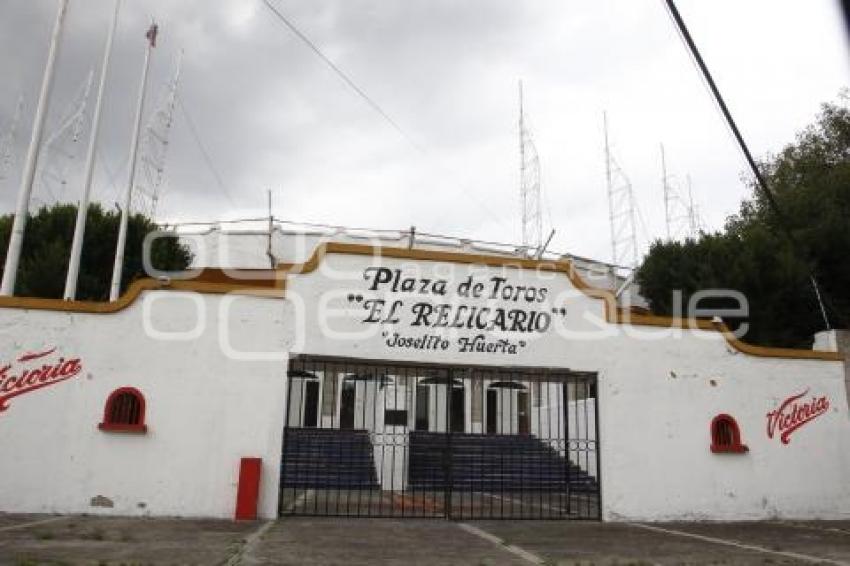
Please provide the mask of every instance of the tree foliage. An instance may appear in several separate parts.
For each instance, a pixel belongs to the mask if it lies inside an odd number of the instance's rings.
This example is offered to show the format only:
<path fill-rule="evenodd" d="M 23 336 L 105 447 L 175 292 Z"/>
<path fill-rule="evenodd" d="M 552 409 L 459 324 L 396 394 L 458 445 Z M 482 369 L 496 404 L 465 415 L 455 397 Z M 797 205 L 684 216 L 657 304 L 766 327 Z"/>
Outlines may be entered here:
<path fill-rule="evenodd" d="M 42 207 L 28 219 L 16 282 L 15 295 L 20 296 L 55 298 L 62 298 L 63 294 L 77 210 L 76 204 L 57 204 L 50 207 Z M 106 300 L 109 294 L 120 216 L 120 212 L 104 211 L 99 204 L 91 204 L 88 213 L 76 297 L 80 300 Z M 150 232 L 158 229 L 157 224 L 137 213 L 129 218 L 121 287 L 122 294 L 133 280 L 144 275 L 142 252 L 144 237 Z M 189 249 L 175 238 L 157 238 L 152 245 L 151 260 L 154 267 L 161 270 L 185 270 L 192 259 Z M 13 215 L 5 215 L 0 218 L 0 271 L 4 267 Z"/>
<path fill-rule="evenodd" d="M 816 122 L 799 134 L 794 142 L 759 165 L 782 213 L 778 218 L 752 178 L 748 182 L 753 196 L 741 203 L 739 212 L 728 219 L 723 230 L 683 242 L 654 242 L 635 278 L 654 312 L 668 315 L 684 307 L 692 294 L 700 289 L 719 288 L 740 290 L 747 298 L 750 306 L 748 341 L 779 346 L 807 346 L 814 333 L 825 327 L 809 276 L 813 272 L 822 288 L 831 325 L 848 328 L 850 315 L 850 111 L 846 92 L 837 103 L 824 104 Z M 674 305 L 673 292 L 682 289 L 682 305 Z M 716 307 L 732 306 L 729 302 L 717 301 Z M 797 244 L 793 245 L 785 230 L 790 231 Z"/>

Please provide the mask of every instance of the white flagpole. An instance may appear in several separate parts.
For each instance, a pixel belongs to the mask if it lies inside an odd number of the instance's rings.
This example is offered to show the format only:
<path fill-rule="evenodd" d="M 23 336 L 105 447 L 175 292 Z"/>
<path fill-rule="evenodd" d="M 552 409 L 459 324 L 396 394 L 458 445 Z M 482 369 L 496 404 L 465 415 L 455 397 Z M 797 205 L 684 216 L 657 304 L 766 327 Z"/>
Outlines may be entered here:
<path fill-rule="evenodd" d="M 119 231 L 110 290 L 110 302 L 115 302 L 119 298 L 128 224 L 129 212 L 135 175 L 135 171 L 142 114 L 146 91 L 146 84 L 151 52 L 154 46 L 158 28 L 154 22 L 146 35 L 148 42 L 145 54 L 144 64 L 136 114 L 131 144 L 128 168 L 128 175 L 121 214 Z"/>
<path fill-rule="evenodd" d="M 97 99 L 92 121 L 92 130 L 89 142 L 82 195 L 79 201 L 64 293 L 64 300 L 75 300 L 82 248 L 87 218 L 97 143 L 100 127 L 101 110 L 108 72 L 108 68 L 114 37 L 118 22 L 121 0 L 115 0 L 115 6 L 113 18 L 107 37 L 103 59 Z"/>
<path fill-rule="evenodd" d="M 27 219 L 37 161 L 44 130 L 44 125 L 48 109 L 59 43 L 61 39 L 68 0 L 60 0 L 51 40 L 37 108 L 34 120 L 33 129 L 18 196 L 17 205 L 10 237 L 0 291 L 1 296 L 13 296 L 18 266 Z"/>

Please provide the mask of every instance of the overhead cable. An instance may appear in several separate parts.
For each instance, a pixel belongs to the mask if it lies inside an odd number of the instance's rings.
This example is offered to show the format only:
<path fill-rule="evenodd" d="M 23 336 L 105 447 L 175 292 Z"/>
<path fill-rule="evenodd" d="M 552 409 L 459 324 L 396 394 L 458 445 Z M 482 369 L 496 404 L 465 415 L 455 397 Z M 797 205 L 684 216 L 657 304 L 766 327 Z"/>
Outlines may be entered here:
<path fill-rule="evenodd" d="M 377 102 L 372 98 L 361 88 L 327 56 L 323 53 L 321 49 L 314 43 L 291 22 L 278 8 L 274 6 L 270 0 L 263 0 L 264 3 L 275 16 L 293 33 L 306 45 L 343 81 L 363 100 L 376 112 L 382 117 L 403 137 L 418 151 L 424 151 Z"/>
<path fill-rule="evenodd" d="M 682 39 L 692 56 L 703 76 L 713 96 L 737 142 L 757 182 L 758 187 L 794 249 L 799 252 L 806 259 L 809 255 L 806 251 L 800 252 L 802 246 L 797 240 L 790 228 L 787 218 L 778 205 L 773 194 L 755 161 L 714 80 L 673 0 L 665 0 L 666 7 L 677 28 Z M 826 296 L 819 288 L 813 269 L 809 266 L 809 278 L 826 330 L 831 329 L 830 323 L 823 300 Z"/>

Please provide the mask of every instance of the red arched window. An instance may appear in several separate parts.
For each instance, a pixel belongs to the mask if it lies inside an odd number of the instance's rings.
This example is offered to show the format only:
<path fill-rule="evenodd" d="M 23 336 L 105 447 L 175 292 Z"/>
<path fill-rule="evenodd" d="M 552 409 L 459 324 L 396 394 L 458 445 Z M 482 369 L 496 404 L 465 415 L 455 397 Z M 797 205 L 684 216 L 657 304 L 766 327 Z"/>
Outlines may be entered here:
<path fill-rule="evenodd" d="M 103 420 L 99 425 L 100 429 L 106 431 L 145 433 L 147 429 L 145 422 L 145 398 L 139 390 L 131 387 L 122 387 L 112 392 L 105 403 Z"/>
<path fill-rule="evenodd" d="M 721 414 L 714 417 L 711 423 L 711 451 L 715 453 L 743 453 L 748 451 L 748 447 L 741 443 L 741 439 L 740 430 L 737 423 L 734 418 L 727 414 Z"/>

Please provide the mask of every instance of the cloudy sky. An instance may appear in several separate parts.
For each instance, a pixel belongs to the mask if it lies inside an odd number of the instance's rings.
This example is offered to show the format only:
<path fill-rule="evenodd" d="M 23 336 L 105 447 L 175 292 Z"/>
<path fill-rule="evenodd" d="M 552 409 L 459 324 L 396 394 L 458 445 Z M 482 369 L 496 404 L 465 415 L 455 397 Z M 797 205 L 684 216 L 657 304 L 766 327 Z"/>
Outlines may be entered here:
<path fill-rule="evenodd" d="M 521 240 L 517 124 L 517 80 L 523 79 L 527 117 L 541 158 L 545 229 L 557 229 L 552 249 L 608 260 L 610 253 L 601 114 L 606 110 L 614 155 L 631 181 L 643 221 L 637 226 L 640 245 L 665 234 L 659 144 L 665 144 L 669 174 L 683 183 L 688 174 L 704 225 L 717 229 L 749 192 L 741 180 L 744 162 L 659 0 L 272 0 L 279 9 L 392 118 L 402 133 L 375 111 L 258 0 L 124 0 L 110 70 L 93 197 L 113 207 L 125 178 L 130 133 L 145 44 L 144 32 L 152 16 L 161 24 L 161 35 L 152 60 L 147 114 L 155 107 L 182 49 L 184 53 L 180 92 L 167 160 L 159 220 L 214 220 L 265 215 L 267 189 L 273 190 L 275 216 L 293 220 L 393 229 L 416 225 L 418 230 L 499 241 Z M 680 0 L 678 5 L 756 156 L 778 151 L 848 84 L 848 49 L 837 3 L 830 0 Z M 26 101 L 16 143 L 16 162 L 0 183 L 0 209 L 12 211 L 58 0 L 0 0 L 0 136 L 7 130 L 20 92 Z M 113 0 L 71 0 L 48 120 L 48 132 L 54 129 L 92 68 L 98 71 Z M 77 200 L 85 142 L 73 145 L 77 158 L 56 166 L 66 170 L 67 184 L 38 182 L 33 202 Z"/>

